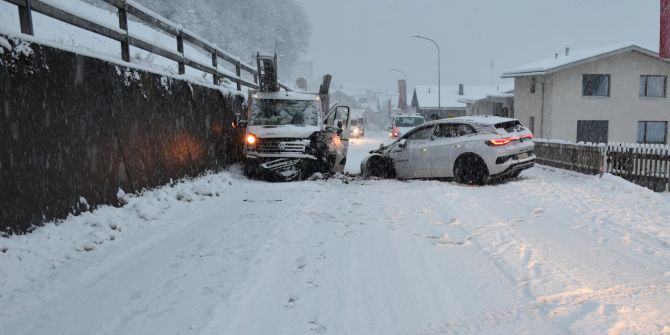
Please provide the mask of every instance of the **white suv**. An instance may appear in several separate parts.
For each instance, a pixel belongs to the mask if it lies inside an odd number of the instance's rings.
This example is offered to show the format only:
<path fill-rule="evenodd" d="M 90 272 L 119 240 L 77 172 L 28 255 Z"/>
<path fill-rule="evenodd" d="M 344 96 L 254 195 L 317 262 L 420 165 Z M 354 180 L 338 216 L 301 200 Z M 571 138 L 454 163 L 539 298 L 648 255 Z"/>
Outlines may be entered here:
<path fill-rule="evenodd" d="M 362 176 L 395 177 L 402 179 L 419 178 L 454 178 L 459 182 L 471 184 L 484 184 L 492 177 L 516 177 L 525 169 L 532 167 L 535 161 L 533 134 L 516 119 L 493 116 L 471 116 L 431 121 L 417 127 L 389 145 L 370 152 L 369 156 L 365 157 L 361 163 Z"/>

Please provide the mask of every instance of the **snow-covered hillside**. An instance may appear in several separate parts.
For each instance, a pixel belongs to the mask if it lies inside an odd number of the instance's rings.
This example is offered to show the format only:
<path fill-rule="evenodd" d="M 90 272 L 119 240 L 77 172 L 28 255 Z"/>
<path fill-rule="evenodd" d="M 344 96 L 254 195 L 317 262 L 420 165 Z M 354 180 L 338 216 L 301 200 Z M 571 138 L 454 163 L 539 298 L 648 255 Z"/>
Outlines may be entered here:
<path fill-rule="evenodd" d="M 338 179 L 276 184 L 247 180 L 235 169 L 168 186 L 137 196 L 125 196 L 128 203 L 122 208 L 107 207 L 40 228 L 30 235 L 0 238 L 0 334 L 461 334 L 670 333 L 670 199 L 612 176 L 590 176 L 538 167 L 524 172 L 520 180 L 483 187 L 470 187 L 439 181 L 347 180 Z M 357 157 L 376 143 L 371 139 L 354 141 L 352 149 Z"/>

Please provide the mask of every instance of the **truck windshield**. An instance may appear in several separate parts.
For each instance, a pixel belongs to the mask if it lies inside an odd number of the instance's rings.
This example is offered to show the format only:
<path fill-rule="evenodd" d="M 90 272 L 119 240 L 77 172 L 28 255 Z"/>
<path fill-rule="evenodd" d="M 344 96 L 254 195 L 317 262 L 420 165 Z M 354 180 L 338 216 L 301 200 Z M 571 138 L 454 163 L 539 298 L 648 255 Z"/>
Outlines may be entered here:
<path fill-rule="evenodd" d="M 318 126 L 319 105 L 319 101 L 301 100 L 262 99 L 258 99 L 253 102 L 251 114 L 251 125 L 293 125 L 314 126 Z"/>

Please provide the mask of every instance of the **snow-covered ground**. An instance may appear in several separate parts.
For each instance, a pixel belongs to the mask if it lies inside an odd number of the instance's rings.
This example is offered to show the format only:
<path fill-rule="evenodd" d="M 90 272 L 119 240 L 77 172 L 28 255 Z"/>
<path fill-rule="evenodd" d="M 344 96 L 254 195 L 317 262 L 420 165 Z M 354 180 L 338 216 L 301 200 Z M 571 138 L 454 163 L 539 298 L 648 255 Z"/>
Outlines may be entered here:
<path fill-rule="evenodd" d="M 486 334 L 633 334 L 670 333 L 670 198 L 607 175 L 601 178 L 539 167 L 524 172 L 519 180 L 485 187 L 470 187 L 435 181 L 353 180 L 335 179 L 293 183 L 269 183 L 247 180 L 236 169 L 157 189 L 140 196 L 126 196 L 128 204 L 122 208 L 107 207 L 40 228 L 30 235 L 0 239 L 0 334 Z M 381 132 L 378 139 L 352 140 L 349 171 L 357 171 L 356 160 L 384 139 Z"/>

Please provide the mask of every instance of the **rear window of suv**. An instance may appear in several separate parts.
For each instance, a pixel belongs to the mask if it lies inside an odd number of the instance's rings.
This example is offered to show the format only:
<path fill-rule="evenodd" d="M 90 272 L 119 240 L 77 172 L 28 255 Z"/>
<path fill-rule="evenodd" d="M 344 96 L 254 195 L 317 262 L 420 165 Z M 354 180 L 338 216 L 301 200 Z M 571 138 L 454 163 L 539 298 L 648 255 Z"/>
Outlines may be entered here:
<path fill-rule="evenodd" d="M 523 130 L 523 127 L 521 123 L 517 120 L 512 120 L 514 121 L 509 121 L 496 124 L 495 123 L 495 128 L 499 129 L 503 129 L 508 132 L 517 132 Z"/>

